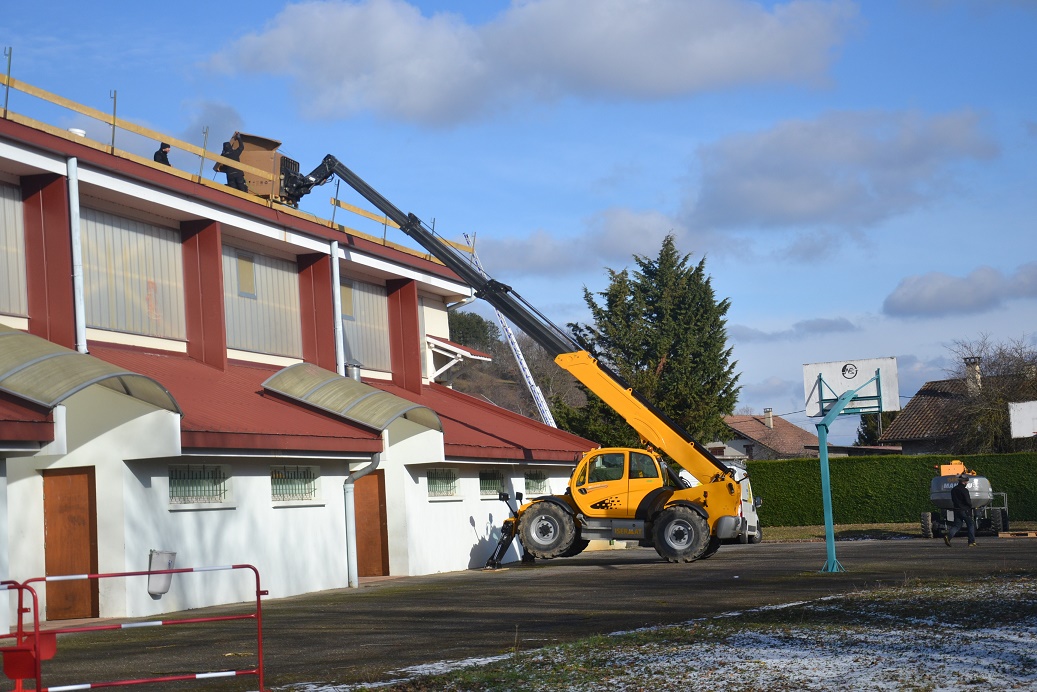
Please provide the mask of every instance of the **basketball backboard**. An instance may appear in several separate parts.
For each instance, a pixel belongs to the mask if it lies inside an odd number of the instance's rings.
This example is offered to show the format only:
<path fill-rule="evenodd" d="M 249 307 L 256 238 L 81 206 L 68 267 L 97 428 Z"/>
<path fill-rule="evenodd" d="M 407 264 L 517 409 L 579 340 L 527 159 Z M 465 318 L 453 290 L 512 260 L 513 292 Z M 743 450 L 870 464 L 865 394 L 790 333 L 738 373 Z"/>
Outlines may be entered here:
<path fill-rule="evenodd" d="M 1037 436 L 1037 401 L 1009 403 L 1009 407 L 1011 434 L 1012 438 L 1028 438 Z"/>
<path fill-rule="evenodd" d="M 823 417 L 839 397 L 849 391 L 861 388 L 841 413 L 848 414 L 870 413 L 900 410 L 898 377 L 896 359 L 892 357 L 835 361 L 804 364 L 803 369 L 804 389 L 807 415 L 811 417 Z"/>

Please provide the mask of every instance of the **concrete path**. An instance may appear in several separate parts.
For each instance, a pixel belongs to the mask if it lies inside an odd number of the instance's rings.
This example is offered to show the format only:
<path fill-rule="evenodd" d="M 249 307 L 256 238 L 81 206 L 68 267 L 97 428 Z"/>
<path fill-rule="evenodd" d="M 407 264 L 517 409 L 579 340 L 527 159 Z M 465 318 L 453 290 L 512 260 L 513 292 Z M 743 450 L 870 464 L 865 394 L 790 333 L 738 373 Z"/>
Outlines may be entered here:
<path fill-rule="evenodd" d="M 681 566 L 662 562 L 651 548 L 607 551 L 487 572 L 473 571 L 421 577 L 365 580 L 360 587 L 264 602 L 263 621 L 267 688 L 302 682 L 331 684 L 395 679 L 400 668 L 439 661 L 498 655 L 513 651 L 517 640 L 521 651 L 592 635 L 689 620 L 754 607 L 809 599 L 914 580 L 981 576 L 1002 572 L 1037 571 L 1037 539 L 986 539 L 970 550 L 962 539 L 949 548 L 941 541 L 918 539 L 837 543 L 837 556 L 846 572 L 820 573 L 826 561 L 825 543 L 771 543 L 725 546 L 711 559 Z M 96 635 L 66 635 L 59 642 L 57 657 L 44 665 L 44 686 L 152 677 L 255 666 L 256 643 L 254 623 L 237 623 L 216 628 L 189 626 L 140 628 Z M 191 689 L 256 689 L 255 677 L 239 677 Z M 227 614 L 241 609 L 226 607 L 189 612 L 185 617 Z"/>

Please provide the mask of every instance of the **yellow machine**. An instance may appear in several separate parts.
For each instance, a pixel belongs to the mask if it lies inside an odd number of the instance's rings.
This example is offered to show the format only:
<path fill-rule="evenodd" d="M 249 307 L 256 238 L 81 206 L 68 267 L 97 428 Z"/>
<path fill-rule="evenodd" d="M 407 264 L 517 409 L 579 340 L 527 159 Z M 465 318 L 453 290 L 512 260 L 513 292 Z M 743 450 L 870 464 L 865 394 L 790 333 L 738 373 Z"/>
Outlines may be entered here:
<path fill-rule="evenodd" d="M 282 196 L 295 205 L 301 197 L 336 174 L 475 290 L 477 295 L 492 305 L 554 357 L 555 361 L 624 418 L 651 449 L 612 448 L 589 451 L 577 465 L 565 495 L 538 497 L 516 509 L 505 492 L 501 496 L 513 513 L 503 526 L 501 539 L 486 565 L 497 567 L 517 534 L 529 555 L 547 559 L 581 553 L 591 539 L 615 539 L 651 545 L 666 560 L 686 563 L 712 555 L 725 539 L 733 539 L 746 532 L 741 510 L 742 489 L 734 473 L 661 411 L 635 391 L 509 287 L 490 278 L 453 247 L 430 231 L 416 216 L 401 211 L 330 154 L 307 176 L 289 173 L 282 177 Z M 696 487 L 688 487 L 654 449 L 665 454 L 699 481 Z"/>

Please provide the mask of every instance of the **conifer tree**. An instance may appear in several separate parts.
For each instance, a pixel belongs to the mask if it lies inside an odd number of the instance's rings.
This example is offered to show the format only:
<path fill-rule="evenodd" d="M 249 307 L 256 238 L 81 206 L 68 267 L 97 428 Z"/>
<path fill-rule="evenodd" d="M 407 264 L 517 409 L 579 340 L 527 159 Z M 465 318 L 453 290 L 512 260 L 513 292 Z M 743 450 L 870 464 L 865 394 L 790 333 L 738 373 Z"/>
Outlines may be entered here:
<path fill-rule="evenodd" d="M 688 255 L 679 255 L 672 235 L 666 236 L 657 258 L 635 255 L 636 272 L 609 270 L 609 287 L 596 295 L 584 288 L 584 298 L 592 314 L 593 325 L 570 324 L 575 338 L 592 354 L 702 443 L 722 438 L 726 431 L 722 417 L 732 413 L 739 391 L 731 347 L 727 346 L 726 315 L 730 306 L 728 299 L 717 300 L 703 259 L 691 266 Z M 605 445 L 639 445 L 637 434 L 614 412 L 589 392 L 587 405 L 577 408 L 555 401 L 555 416 L 562 427 Z"/>

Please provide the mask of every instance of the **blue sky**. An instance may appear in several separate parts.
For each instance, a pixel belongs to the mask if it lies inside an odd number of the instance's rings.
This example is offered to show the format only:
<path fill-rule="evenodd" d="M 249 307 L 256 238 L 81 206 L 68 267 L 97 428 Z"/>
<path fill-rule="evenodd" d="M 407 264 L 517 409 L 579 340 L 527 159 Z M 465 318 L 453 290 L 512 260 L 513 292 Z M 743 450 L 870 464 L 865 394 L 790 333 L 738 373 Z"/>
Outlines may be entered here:
<path fill-rule="evenodd" d="M 0 16 L 0 43 L 12 50 L 12 76 L 100 110 L 110 110 L 116 90 L 119 116 L 200 145 L 205 126 L 213 149 L 236 129 L 283 141 L 282 149 L 307 171 L 331 152 L 406 212 L 413 211 L 449 238 L 474 233 L 483 264 L 560 324 L 588 319 L 581 289 L 603 290 L 607 268 L 630 267 L 632 254 L 654 255 L 670 231 L 694 262 L 704 253 L 718 298 L 730 298 L 729 330 L 743 385 L 739 407 L 768 408 L 813 431 L 803 411 L 803 363 L 896 356 L 903 402 L 925 381 L 946 377 L 952 342 L 979 338 L 1037 340 L 1037 170 L 1036 3 L 1025 0 L 795 0 L 781 3 L 740 0 L 502 0 L 206 3 L 184 0 L 177 3 L 15 3 Z M 330 185 L 311 194 L 304 207 L 328 217 Z M 48 116 L 33 100 L 13 92 L 12 110 Z M 833 430 L 832 443 L 850 442 L 857 421 L 849 419 Z M 79 126 L 104 139 L 103 127 L 63 114 L 63 126 Z M 154 143 L 130 139 L 120 144 L 149 155 Z M 172 163 L 190 170 L 198 161 L 174 150 Z"/>

